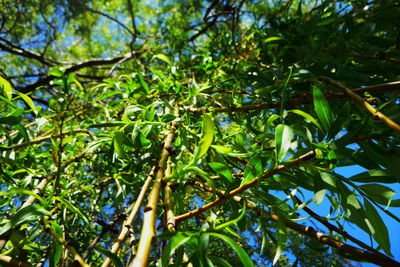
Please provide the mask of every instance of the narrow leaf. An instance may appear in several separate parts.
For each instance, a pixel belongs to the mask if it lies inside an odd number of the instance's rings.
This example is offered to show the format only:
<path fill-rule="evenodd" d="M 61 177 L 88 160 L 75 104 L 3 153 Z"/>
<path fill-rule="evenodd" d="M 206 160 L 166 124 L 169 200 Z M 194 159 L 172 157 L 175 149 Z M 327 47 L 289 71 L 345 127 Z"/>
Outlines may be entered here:
<path fill-rule="evenodd" d="M 328 102 L 324 95 L 320 89 L 316 87 L 313 87 L 313 91 L 314 107 L 318 117 L 325 131 L 328 132 L 333 123 L 334 120 L 333 113 L 332 113 Z"/>
<path fill-rule="evenodd" d="M 119 157 L 123 158 L 127 157 L 126 156 L 123 146 L 124 134 L 120 131 L 116 131 L 114 137 L 113 142 L 115 151 L 116 151 Z"/>
<path fill-rule="evenodd" d="M 301 116 L 308 120 L 320 129 L 322 130 L 322 128 L 321 126 L 316 119 L 309 114 L 301 110 L 296 109 L 290 110 L 287 111 Z"/>
<path fill-rule="evenodd" d="M 195 153 L 195 161 L 196 161 L 201 158 L 204 154 L 206 154 L 209 148 L 212 143 L 214 136 L 214 123 L 210 116 L 206 114 L 203 117 L 203 122 L 201 138 Z"/>
<path fill-rule="evenodd" d="M 86 224 L 90 225 L 88 218 L 76 207 L 71 203 L 67 200 L 61 197 L 55 197 L 55 199 L 56 199 L 66 206 L 67 208 L 80 217 L 81 217 Z"/>
<path fill-rule="evenodd" d="M 243 266 L 250 267 L 255 265 L 253 263 L 249 256 L 244 249 L 237 244 L 234 240 L 227 236 L 217 233 L 204 233 L 215 237 L 216 237 L 224 241 L 230 245 L 235 251 L 238 255 L 240 259 L 243 264 Z"/>
<path fill-rule="evenodd" d="M 119 259 L 117 255 L 106 249 L 98 246 L 94 248 L 94 249 L 111 259 L 111 260 L 116 267 L 124 267 L 124 265 L 120 259 Z"/>
<path fill-rule="evenodd" d="M 29 107 L 33 110 L 35 109 L 35 106 L 31 98 L 25 94 L 24 94 L 20 92 L 14 92 L 18 95 L 27 103 Z"/>
<path fill-rule="evenodd" d="M 27 206 L 17 211 L 17 213 L 4 225 L 0 228 L 0 235 L 4 234 L 6 232 L 13 227 L 20 225 L 36 217 L 49 216 L 52 214 L 41 206 L 37 205 L 30 205 L 32 206 Z"/>
<path fill-rule="evenodd" d="M 176 234 L 170 240 L 165 248 L 164 247 L 163 253 L 161 257 L 161 266 L 168 266 L 168 261 L 171 255 L 175 249 L 176 249 L 187 242 L 187 241 L 191 239 L 194 234 L 195 233 L 187 232 L 176 232 Z"/>
<path fill-rule="evenodd" d="M 291 143 L 292 136 L 292 132 L 291 127 L 286 125 L 281 124 L 276 127 L 275 135 L 275 139 L 277 151 L 277 162 L 281 161 L 286 154 L 290 147 Z"/>
<path fill-rule="evenodd" d="M 366 221 L 367 225 L 378 244 L 379 244 L 388 255 L 391 255 L 390 248 L 390 241 L 388 231 L 386 226 L 383 221 L 381 217 L 373 206 L 368 200 L 364 198 L 364 203 L 366 211 L 366 214 L 368 219 Z"/>
<path fill-rule="evenodd" d="M 218 162 L 212 162 L 207 164 L 209 165 L 209 166 L 220 175 L 221 175 L 224 177 L 230 182 L 232 181 L 233 177 L 230 170 L 229 169 L 226 165 Z"/>
<path fill-rule="evenodd" d="M 7 80 L 0 76 L 0 88 L 2 88 L 5 96 L 10 100 L 12 99 L 12 95 L 13 89 L 11 85 Z"/>
<path fill-rule="evenodd" d="M 286 246 L 287 232 L 286 226 L 284 224 L 282 220 L 278 220 L 277 225 L 277 237 L 278 235 L 277 244 L 277 250 L 273 260 L 273 265 L 275 265 L 279 259 L 282 254 L 283 251 Z"/>
<path fill-rule="evenodd" d="M 243 207 L 241 214 L 236 218 L 224 223 L 219 225 L 214 228 L 216 231 L 217 229 L 217 231 L 229 226 L 238 222 L 244 217 L 246 210 L 246 205 L 244 202 Z"/>

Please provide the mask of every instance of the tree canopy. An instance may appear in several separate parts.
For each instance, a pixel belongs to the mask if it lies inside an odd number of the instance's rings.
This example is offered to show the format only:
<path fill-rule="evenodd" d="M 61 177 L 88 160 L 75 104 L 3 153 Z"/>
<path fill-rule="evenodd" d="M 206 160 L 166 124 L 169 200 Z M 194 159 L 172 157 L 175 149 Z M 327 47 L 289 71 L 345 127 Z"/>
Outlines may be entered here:
<path fill-rule="evenodd" d="M 400 3 L 396 1 L 275 0 L 267 1 L 223 0 L 202 1 L 76 0 L 0 0 L 0 215 L 0 265 L 19 266 L 249 266 L 356 266 L 364 261 L 384 266 L 400 266 L 390 238 L 393 233 L 386 218 L 399 223 L 398 209 L 400 201 L 395 195 L 400 189 L 400 105 Z M 353 166 L 359 172 L 346 176 L 341 175 L 340 168 Z M 363 232 L 372 238 L 366 243 L 358 235 Z"/>

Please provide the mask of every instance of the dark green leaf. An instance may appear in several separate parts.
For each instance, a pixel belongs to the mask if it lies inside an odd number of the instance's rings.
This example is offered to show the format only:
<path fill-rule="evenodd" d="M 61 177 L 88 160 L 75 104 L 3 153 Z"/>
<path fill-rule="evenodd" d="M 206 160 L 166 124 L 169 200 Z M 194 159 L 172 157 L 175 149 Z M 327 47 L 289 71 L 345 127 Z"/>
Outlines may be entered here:
<path fill-rule="evenodd" d="M 334 120 L 333 114 L 331 110 L 330 106 L 324 95 L 320 89 L 316 87 L 313 87 L 313 91 L 314 107 L 318 117 L 325 131 L 328 132 Z"/>

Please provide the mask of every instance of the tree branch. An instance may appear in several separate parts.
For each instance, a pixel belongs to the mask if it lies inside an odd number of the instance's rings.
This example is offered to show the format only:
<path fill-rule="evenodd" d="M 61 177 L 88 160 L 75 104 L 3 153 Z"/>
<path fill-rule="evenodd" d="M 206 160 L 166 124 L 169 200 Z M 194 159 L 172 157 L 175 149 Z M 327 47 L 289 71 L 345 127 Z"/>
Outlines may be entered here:
<path fill-rule="evenodd" d="M 332 238 L 320 232 L 316 231 L 311 227 L 304 226 L 283 218 L 285 226 L 300 233 L 318 241 L 340 250 L 341 251 L 361 258 L 369 262 L 377 264 L 381 266 L 399 266 L 400 263 L 385 255 L 373 249 L 369 252 L 347 244 Z M 232 199 L 237 202 L 241 203 L 245 202 L 247 207 L 256 211 L 257 214 L 266 216 L 277 222 L 283 219 L 279 216 L 271 213 L 259 207 L 254 203 L 250 201 L 244 199 L 239 196 L 234 196 Z M 209 192 L 217 192 L 221 197 L 225 195 L 225 191 L 219 190 L 215 191 L 215 189 L 211 187 L 207 186 L 199 182 L 194 183 L 199 186 L 203 189 Z"/>
<path fill-rule="evenodd" d="M 144 217 L 142 230 L 137 252 L 133 262 L 133 266 L 142 267 L 147 266 L 148 260 L 150 253 L 150 247 L 152 242 L 155 235 L 155 229 L 156 211 L 160 193 L 162 180 L 165 174 L 165 170 L 167 166 L 167 161 L 170 155 L 170 151 L 172 147 L 174 135 L 177 127 L 178 122 L 174 121 L 171 125 L 170 132 L 166 138 L 159 162 L 157 171 L 153 187 L 148 197 L 148 203 L 144 210 Z M 176 107 L 175 114 L 177 115 L 178 110 Z"/>
<path fill-rule="evenodd" d="M 10 42 L 2 38 L 0 38 L 0 42 L 1 41 L 7 44 L 7 45 L 0 43 L 0 49 L 9 53 L 27 58 L 36 60 L 37 61 L 45 65 L 49 66 L 53 66 L 58 63 L 51 60 L 46 59 L 41 55 L 22 48 L 14 45 Z"/>
<path fill-rule="evenodd" d="M 130 229 L 133 225 L 133 223 L 142 203 L 144 199 L 145 195 L 146 192 L 149 187 L 154 175 L 156 169 L 157 168 L 153 167 L 141 189 L 141 190 L 137 199 L 133 205 L 132 211 L 130 212 L 129 216 L 123 223 L 120 232 L 116 241 L 112 246 L 111 251 L 112 253 L 117 254 L 121 247 L 121 246 L 126 238 L 127 234 L 129 233 Z M 107 257 L 103 264 L 102 263 L 101 267 L 108 267 L 111 263 L 111 259 Z"/>
<path fill-rule="evenodd" d="M 212 110 L 219 113 L 224 112 L 238 112 L 256 110 L 272 109 L 281 107 L 281 102 L 274 102 L 267 104 L 255 104 L 237 107 L 218 107 L 213 109 L 209 108 L 202 108 L 184 107 L 193 113 L 200 114 L 204 112 L 209 112 Z M 362 93 L 367 92 L 374 92 L 378 93 L 390 91 L 395 91 L 400 90 L 400 81 L 399 81 L 371 86 L 363 88 L 357 88 L 352 90 L 347 89 L 354 94 Z M 313 103 L 313 99 L 311 94 L 307 93 L 308 94 L 300 94 L 292 98 L 285 103 L 295 106 L 300 105 Z M 326 92 L 325 97 L 329 100 L 340 99 L 349 97 L 348 93 L 342 93 Z"/>
<path fill-rule="evenodd" d="M 372 114 L 374 118 L 380 120 L 399 133 L 400 133 L 400 126 L 388 117 L 379 111 L 371 105 L 365 100 L 356 93 L 340 83 L 327 77 L 318 77 L 318 79 L 326 83 L 334 86 L 339 89 L 341 89 L 344 93 L 345 94 L 351 98 L 357 103 L 362 106 Z"/>
<path fill-rule="evenodd" d="M 7 255 L 0 254 L 0 263 L 6 264 L 6 266 L 15 267 L 32 267 L 32 265 L 22 262 L 20 262 Z"/>
<path fill-rule="evenodd" d="M 311 159 L 315 157 L 314 150 L 307 153 L 288 163 L 287 164 L 276 167 L 270 171 L 269 171 L 260 177 L 256 178 L 249 182 L 244 184 L 241 186 L 231 191 L 211 202 L 197 209 L 175 217 L 174 218 L 175 222 L 180 222 L 196 216 L 220 204 L 221 204 L 227 200 L 232 198 L 237 195 L 254 186 L 260 181 L 273 176 L 291 167 L 299 164 L 304 161 Z"/>
<path fill-rule="evenodd" d="M 116 23 L 122 27 L 124 29 L 130 33 L 134 40 L 136 38 L 136 34 L 130 30 L 127 26 L 118 20 L 107 14 L 103 12 L 93 9 L 86 5 L 83 1 L 79 0 L 77 1 L 87 10 L 93 13 L 103 16 L 112 21 Z"/>
<path fill-rule="evenodd" d="M 71 73 L 84 68 L 97 66 L 114 64 L 118 62 L 123 59 L 130 59 L 139 54 L 143 52 L 140 51 L 138 52 L 133 53 L 135 54 L 129 53 L 125 55 L 112 58 L 108 59 L 94 59 L 78 63 L 70 67 L 65 70 L 65 74 Z M 34 91 L 37 87 L 48 85 L 53 78 L 53 77 L 46 76 L 31 84 L 24 87 L 17 88 L 18 91 L 26 94 L 27 93 Z"/>

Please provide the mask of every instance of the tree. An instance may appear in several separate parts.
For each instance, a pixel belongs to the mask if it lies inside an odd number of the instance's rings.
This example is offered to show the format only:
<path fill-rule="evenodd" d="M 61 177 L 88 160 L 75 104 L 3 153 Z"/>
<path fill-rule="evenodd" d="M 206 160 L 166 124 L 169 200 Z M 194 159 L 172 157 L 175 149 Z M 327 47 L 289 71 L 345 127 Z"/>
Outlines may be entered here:
<path fill-rule="evenodd" d="M 240 0 L 186 1 L 2 0 L 0 30 L 1 180 L 0 263 L 13 266 L 66 266 L 72 264 L 86 266 L 130 266 L 161 265 L 221 266 L 286 265 L 352 266 L 360 262 L 369 262 L 384 266 L 399 266 L 392 253 L 386 217 L 400 221 L 393 211 L 400 206 L 400 199 L 394 199 L 400 174 L 397 167 L 400 163 L 399 119 L 400 7 L 398 1 L 300 1 L 248 1 Z M 339 175 L 337 167 L 360 166 L 365 170 L 349 177 Z M 350 230 L 356 228 L 371 236 L 371 243 L 363 242 Z M 316 205 L 325 205 L 330 211 L 320 215 L 313 210 Z"/>

